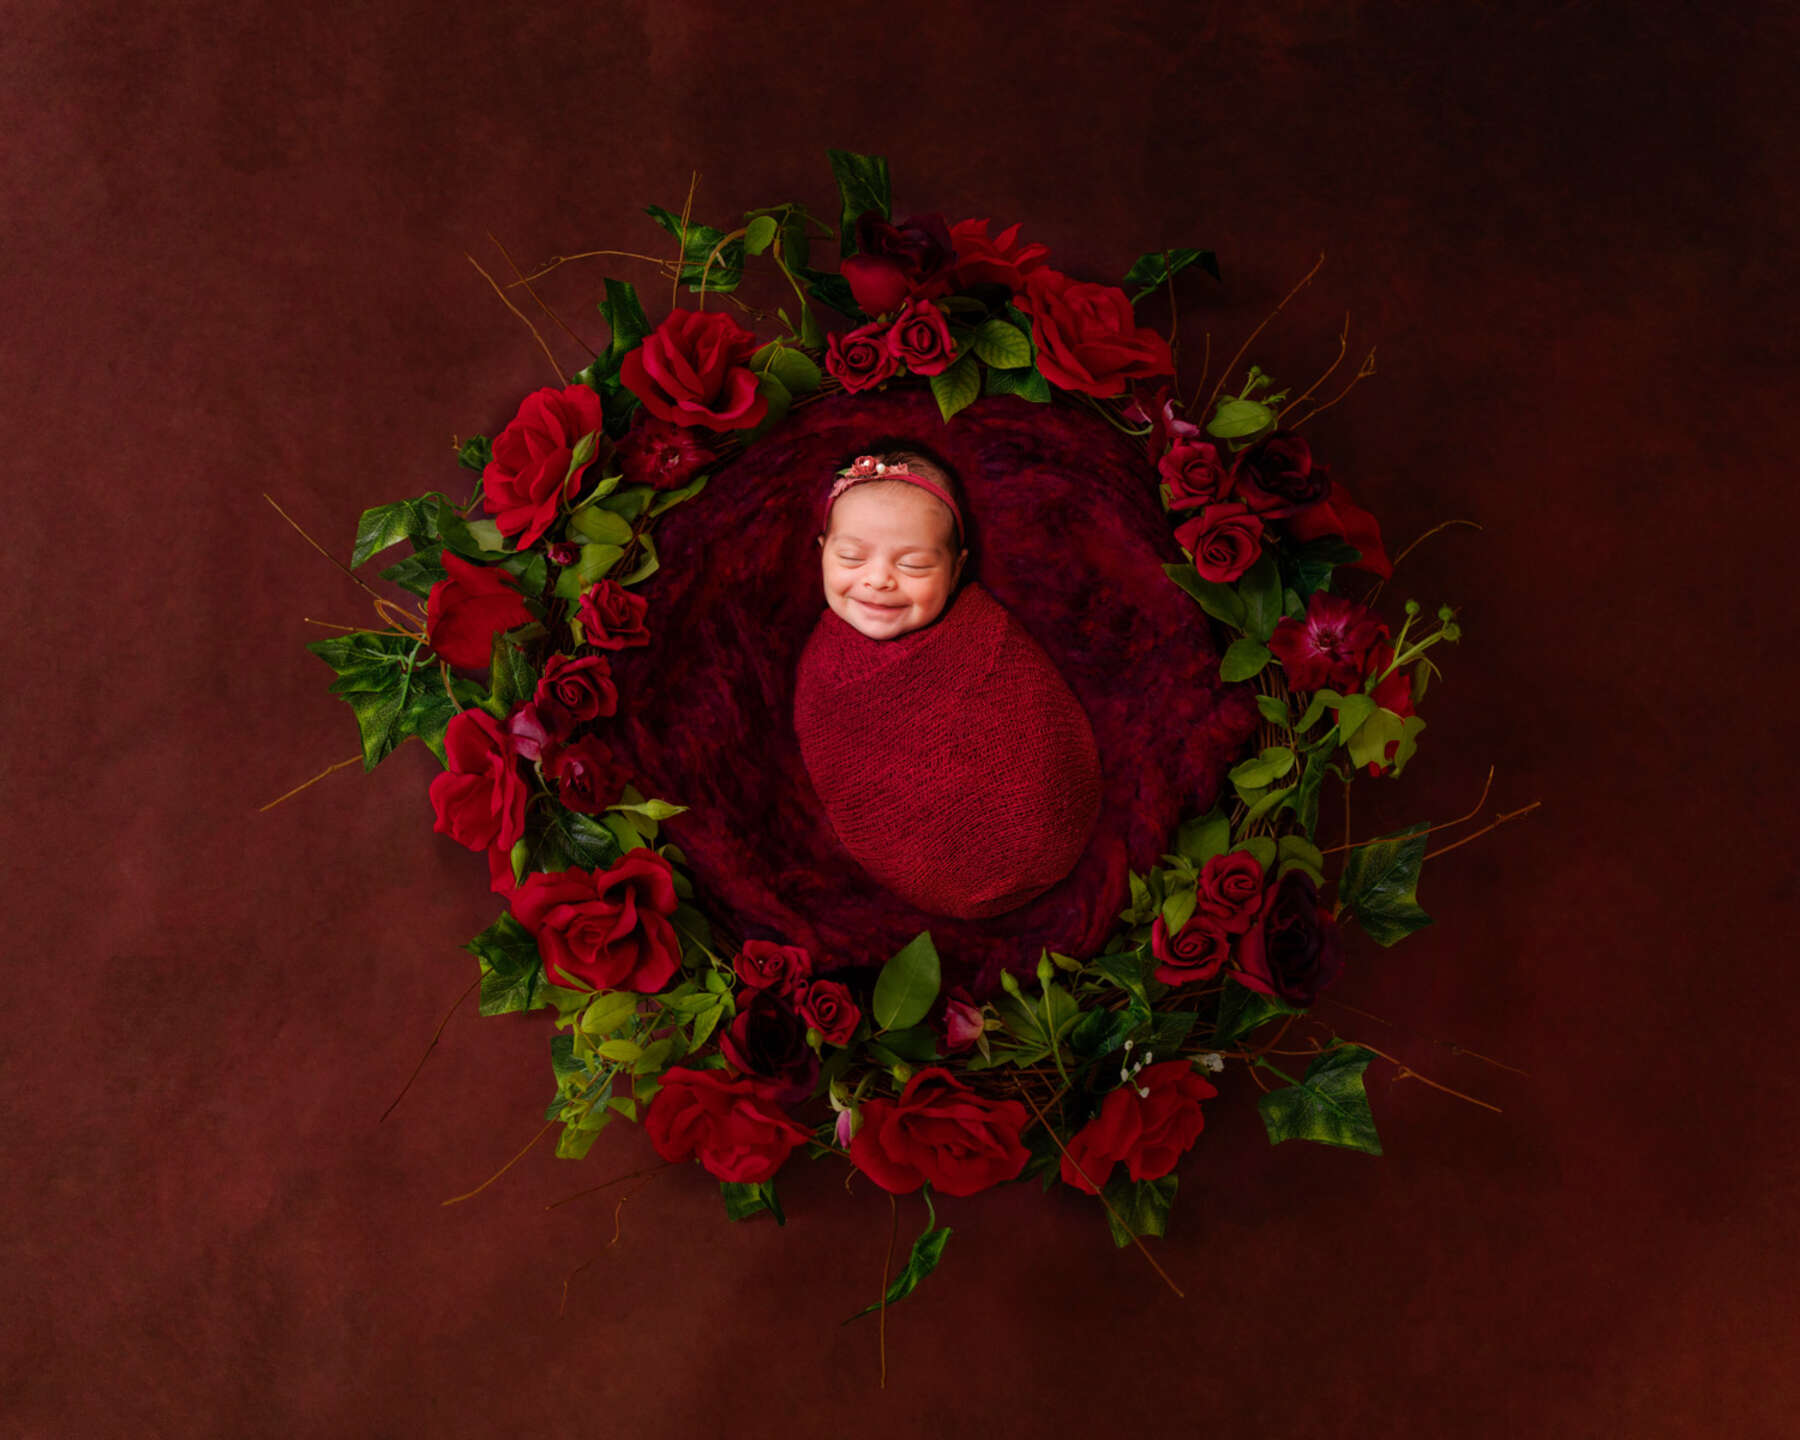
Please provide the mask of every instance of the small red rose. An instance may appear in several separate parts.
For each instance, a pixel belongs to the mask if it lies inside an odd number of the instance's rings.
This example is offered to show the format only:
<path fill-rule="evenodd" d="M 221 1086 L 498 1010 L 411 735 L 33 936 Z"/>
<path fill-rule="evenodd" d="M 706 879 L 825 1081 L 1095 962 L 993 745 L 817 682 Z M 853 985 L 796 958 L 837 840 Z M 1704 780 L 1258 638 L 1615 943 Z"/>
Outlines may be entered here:
<path fill-rule="evenodd" d="M 1205 914 L 1216 920 L 1220 927 L 1233 934 L 1242 934 L 1250 928 L 1260 911 L 1264 892 L 1264 871 L 1255 856 L 1244 850 L 1234 850 L 1212 857 L 1203 867 L 1198 878 L 1196 914 Z"/>
<path fill-rule="evenodd" d="M 659 1156 L 671 1162 L 694 1156 L 709 1173 L 724 1182 L 761 1184 L 772 1178 L 796 1148 L 808 1141 L 809 1133 L 793 1121 L 749 1079 L 714 1070 L 679 1068 L 668 1071 L 645 1116 L 644 1127 Z"/>
<path fill-rule="evenodd" d="M 678 904 L 668 860 L 645 848 L 632 849 L 609 870 L 597 873 L 576 868 L 528 875 L 512 896 L 512 915 L 536 938 L 548 979 L 570 988 L 628 990 L 652 994 L 666 987 L 680 966 L 680 943 L 668 919 Z"/>
<path fill-rule="evenodd" d="M 610 662 L 604 655 L 573 657 L 558 653 L 551 656 L 539 680 L 532 702 L 546 727 L 558 738 L 565 738 L 582 725 L 617 712 L 618 693 L 611 676 Z"/>
<path fill-rule="evenodd" d="M 1178 510 L 1210 505 L 1223 501 L 1231 494 L 1233 481 L 1230 473 L 1222 463 L 1216 445 L 1201 441 L 1183 441 L 1172 446 L 1158 463 L 1159 474 L 1170 489 L 1169 508 Z"/>
<path fill-rule="evenodd" d="M 1123 1161 L 1133 1181 L 1157 1179 L 1170 1173 L 1204 1128 L 1201 1101 L 1217 1096 L 1217 1088 L 1200 1076 L 1186 1059 L 1149 1065 L 1107 1095 L 1099 1112 L 1067 1143 L 1061 1164 L 1063 1182 L 1089 1193 L 1098 1193 L 1106 1184 L 1115 1165 Z"/>
<path fill-rule="evenodd" d="M 547 749 L 542 762 L 543 775 L 556 785 L 559 802 L 571 811 L 595 815 L 617 802 L 631 775 L 614 757 L 610 748 L 597 737 L 590 735 Z"/>
<path fill-rule="evenodd" d="M 1307 441 L 1293 432 L 1277 430 L 1240 453 L 1234 465 L 1233 474 L 1238 498 L 1253 510 L 1271 519 L 1293 515 L 1326 499 L 1330 489 L 1329 473 L 1313 461 Z"/>
<path fill-rule="evenodd" d="M 716 430 L 749 429 L 766 417 L 768 403 L 746 362 L 758 347 L 756 337 L 724 312 L 676 309 L 640 345 L 623 356 L 620 380 L 655 417 L 683 426 L 701 425 Z"/>
<path fill-rule="evenodd" d="M 942 1067 L 927 1067 L 915 1072 L 897 1101 L 867 1100 L 861 1107 L 862 1122 L 850 1146 L 851 1161 L 881 1187 L 895 1193 L 910 1193 L 925 1183 L 948 1195 L 965 1196 L 1018 1176 L 1030 1157 L 1020 1138 L 1028 1117 L 1024 1106 L 1014 1100 L 998 1101 L 979 1096 Z"/>
<path fill-rule="evenodd" d="M 616 650 L 649 644 L 649 632 L 644 622 L 649 606 L 645 598 L 627 590 L 616 581 L 607 578 L 588 588 L 580 598 L 576 617 L 582 625 L 584 642 L 599 649 Z"/>
<path fill-rule="evenodd" d="M 513 538 L 518 549 L 534 544 L 556 520 L 561 505 L 575 495 L 581 475 L 597 454 L 602 426 L 601 400 L 597 392 L 584 384 L 559 389 L 543 388 L 526 397 L 515 417 L 493 442 L 492 457 L 483 472 L 483 505 L 502 533 Z M 580 466 L 574 465 L 574 454 L 584 437 L 594 436 L 597 446 Z"/>
<path fill-rule="evenodd" d="M 955 348 L 944 315 L 928 301 L 908 300 L 886 334 L 886 345 L 894 359 L 915 374 L 930 375 L 941 373 L 955 361 Z"/>
<path fill-rule="evenodd" d="M 841 982 L 830 980 L 813 980 L 800 995 L 796 1007 L 800 1019 L 819 1032 L 825 1042 L 838 1046 L 847 1045 L 863 1015 L 847 988 Z"/>
<path fill-rule="evenodd" d="M 459 669 L 481 669 L 490 666 L 493 635 L 530 623 L 532 617 L 510 575 L 501 569 L 474 564 L 446 549 L 442 554 L 447 576 L 432 587 L 427 600 L 427 634 L 433 651 Z"/>
<path fill-rule="evenodd" d="M 471 707 L 451 718 L 444 737 L 448 770 L 433 779 L 428 793 L 436 816 L 435 829 L 470 849 L 509 848 L 523 835 L 527 793 L 512 741 L 499 722 L 482 709 Z"/>
<path fill-rule="evenodd" d="M 1211 915 L 1197 911 L 1172 937 L 1162 916 L 1156 916 L 1152 929 L 1152 953 L 1159 962 L 1153 977 L 1166 984 L 1178 985 L 1209 980 L 1219 973 L 1230 957 L 1232 940 L 1231 933 Z"/>
<path fill-rule="evenodd" d="M 1175 530 L 1176 542 L 1192 555 L 1196 570 L 1201 577 L 1219 583 L 1234 581 L 1246 572 L 1261 555 L 1262 520 L 1240 503 L 1218 503 L 1204 506 L 1198 515 Z"/>
<path fill-rule="evenodd" d="M 849 393 L 858 393 L 873 388 L 898 373 L 898 364 L 892 351 L 886 342 L 887 327 L 877 320 L 844 334 L 835 333 L 828 335 L 825 368 Z"/>
<path fill-rule="evenodd" d="M 734 970 L 741 982 L 753 990 L 772 989 L 784 995 L 790 995 L 802 988 L 812 974 L 812 957 L 804 948 L 755 939 L 744 942 L 734 962 Z"/>

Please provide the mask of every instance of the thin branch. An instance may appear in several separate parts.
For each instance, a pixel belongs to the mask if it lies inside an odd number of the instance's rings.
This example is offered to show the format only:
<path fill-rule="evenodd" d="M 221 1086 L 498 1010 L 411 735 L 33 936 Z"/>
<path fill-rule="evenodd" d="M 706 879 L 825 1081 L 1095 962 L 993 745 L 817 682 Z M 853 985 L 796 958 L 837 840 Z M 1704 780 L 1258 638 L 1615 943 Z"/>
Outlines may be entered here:
<path fill-rule="evenodd" d="M 1373 346 L 1352 378 L 1340 392 L 1325 404 L 1317 406 L 1305 415 L 1293 420 L 1285 422 L 1288 429 L 1297 429 L 1344 399 L 1357 383 L 1376 374 L 1375 357 L 1376 351 Z"/>
<path fill-rule="evenodd" d="M 1490 766 L 1486 781 L 1475 805 L 1462 817 L 1430 826 L 1421 833 L 1425 834 L 1459 825 L 1473 819 L 1481 810 L 1489 793 L 1496 767 Z M 1335 854 L 1349 849 L 1360 848 L 1377 843 L 1381 836 L 1353 844 L 1348 842 L 1348 826 L 1346 826 L 1346 843 L 1321 851 L 1321 855 Z"/>
<path fill-rule="evenodd" d="M 880 1388 L 885 1389 L 887 1372 L 885 1348 L 885 1318 L 887 1306 L 887 1295 L 893 1258 L 897 1242 L 899 1224 L 896 1197 L 889 1191 L 889 1198 L 892 1217 L 889 1241 L 885 1255 L 882 1275 L 878 1319 L 878 1340 L 880 1363 Z"/>
<path fill-rule="evenodd" d="M 690 185 L 681 217 L 677 257 L 670 304 L 671 310 L 679 308 L 679 290 L 681 274 L 686 262 L 686 237 L 694 195 L 700 175 L 697 170 L 691 173 Z"/>
<path fill-rule="evenodd" d="M 362 761 L 365 757 L 360 753 L 345 760 L 332 765 L 323 771 L 277 798 L 257 808 L 259 813 L 265 812 L 332 773 L 349 765 Z"/>
<path fill-rule="evenodd" d="M 679 1162 L 673 1161 L 666 1161 L 658 1165 L 643 1168 L 584 1189 L 545 1206 L 545 1210 L 552 1210 L 561 1206 L 628 1181 L 657 1173 Z"/>
<path fill-rule="evenodd" d="M 1504 824 L 1521 817 L 1539 808 L 1542 802 L 1535 801 L 1517 810 L 1504 813 L 1498 816 L 1488 825 L 1470 835 L 1434 851 L 1427 852 L 1422 860 L 1429 860 L 1447 853 L 1487 834 Z"/>
<path fill-rule="evenodd" d="M 526 1145 L 495 1174 L 471 1191 L 441 1202 L 444 1207 L 470 1199 L 479 1194 L 500 1178 L 532 1149 L 557 1121 L 550 1120 L 540 1129 Z"/>
<path fill-rule="evenodd" d="M 438 1042 L 444 1030 L 456 1011 L 479 984 L 481 978 L 479 973 L 446 1012 L 436 1028 L 429 1043 L 408 1079 L 394 1099 L 382 1114 L 377 1123 L 383 1123 L 406 1095 Z"/>
<path fill-rule="evenodd" d="M 482 266 L 470 255 L 465 256 L 505 305 L 530 331 L 555 373 L 558 386 L 562 386 L 567 381 L 562 368 L 540 333 L 530 319 L 516 306 Z"/>
<path fill-rule="evenodd" d="M 1322 252 L 1317 262 L 1245 340 L 1231 360 L 1226 364 L 1207 401 L 1206 411 L 1210 412 L 1220 391 L 1239 361 L 1259 334 L 1282 310 L 1295 294 L 1309 282 L 1324 263 L 1325 256 Z"/>
<path fill-rule="evenodd" d="M 1307 390 L 1283 407 L 1283 412 L 1290 411 L 1309 398 L 1314 392 L 1337 368 L 1342 362 L 1347 351 L 1347 342 L 1350 323 L 1350 312 L 1346 312 L 1344 326 L 1340 333 L 1340 349 L 1338 355 L 1327 369 Z"/>
<path fill-rule="evenodd" d="M 618 250 L 602 249 L 582 252 L 567 256 L 554 256 L 529 275 L 523 276 L 508 287 L 525 284 L 539 279 L 568 263 L 589 258 L 627 258 L 652 263 L 660 270 L 666 270 L 669 262 L 663 257 Z"/>
<path fill-rule="evenodd" d="M 518 266 L 504 246 L 492 233 L 488 231 L 488 238 L 500 252 L 517 279 L 515 283 L 522 284 L 541 311 L 592 357 L 598 358 L 598 352 L 548 306 L 522 275 Z"/>

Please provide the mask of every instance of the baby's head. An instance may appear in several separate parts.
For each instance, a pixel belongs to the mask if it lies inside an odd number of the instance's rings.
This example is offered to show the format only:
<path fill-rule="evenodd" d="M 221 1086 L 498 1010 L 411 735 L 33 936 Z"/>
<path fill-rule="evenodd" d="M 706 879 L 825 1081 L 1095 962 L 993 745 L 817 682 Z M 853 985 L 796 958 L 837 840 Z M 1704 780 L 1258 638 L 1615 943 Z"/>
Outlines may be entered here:
<path fill-rule="evenodd" d="M 899 470 L 917 479 L 860 479 L 842 470 L 840 476 L 855 479 L 828 504 L 824 531 L 819 537 L 824 591 L 829 608 L 862 634 L 878 640 L 892 639 L 932 623 L 943 612 L 962 574 L 968 553 L 964 543 L 960 489 L 948 465 L 915 450 L 894 448 L 857 459 L 860 470 L 868 470 L 870 458 L 884 470 Z"/>

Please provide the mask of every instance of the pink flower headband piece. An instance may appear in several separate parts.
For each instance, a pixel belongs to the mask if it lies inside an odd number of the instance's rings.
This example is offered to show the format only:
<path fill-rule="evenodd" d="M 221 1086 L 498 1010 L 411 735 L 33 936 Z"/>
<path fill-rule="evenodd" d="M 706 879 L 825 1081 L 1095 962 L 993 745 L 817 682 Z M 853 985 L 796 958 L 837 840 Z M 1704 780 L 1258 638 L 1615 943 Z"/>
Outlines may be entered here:
<path fill-rule="evenodd" d="M 963 535 L 963 519 L 958 506 L 946 489 L 935 481 L 911 471 L 902 464 L 888 465 L 872 455 L 860 455 L 849 466 L 837 472 L 838 476 L 825 501 L 825 513 L 827 518 L 832 505 L 847 490 L 857 484 L 875 480 L 898 480 L 918 486 L 942 501 L 952 512 L 959 543 Z"/>

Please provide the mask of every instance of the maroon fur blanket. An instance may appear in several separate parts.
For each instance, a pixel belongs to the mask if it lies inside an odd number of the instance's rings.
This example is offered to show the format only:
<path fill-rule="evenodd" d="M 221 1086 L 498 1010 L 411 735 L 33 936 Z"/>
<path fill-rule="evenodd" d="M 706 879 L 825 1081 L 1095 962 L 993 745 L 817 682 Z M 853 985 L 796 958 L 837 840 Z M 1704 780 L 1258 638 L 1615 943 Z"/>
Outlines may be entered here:
<path fill-rule="evenodd" d="M 795 727 L 804 764 L 843 846 L 881 886 L 927 913 L 972 920 L 1005 914 L 1037 897 L 1071 870 L 1087 844 L 1101 801 L 1101 770 L 1092 730 L 1078 701 L 1039 645 L 979 584 L 970 582 L 933 624 L 891 640 L 872 640 L 827 608 L 814 629 L 799 662 L 795 700 Z"/>

